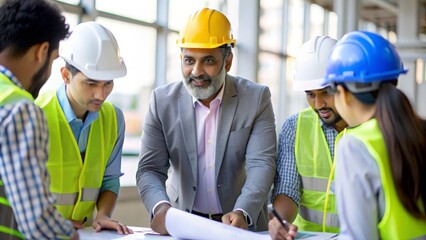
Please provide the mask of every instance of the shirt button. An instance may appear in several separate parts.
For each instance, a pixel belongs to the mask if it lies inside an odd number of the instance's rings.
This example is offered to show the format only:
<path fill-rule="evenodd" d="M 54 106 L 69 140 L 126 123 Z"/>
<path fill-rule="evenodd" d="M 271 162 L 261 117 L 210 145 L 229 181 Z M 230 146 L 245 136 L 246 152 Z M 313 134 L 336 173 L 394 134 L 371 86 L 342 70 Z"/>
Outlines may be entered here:
<path fill-rule="evenodd" d="M 196 187 L 194 186 L 192 186 L 193 191 L 196 191 Z"/>

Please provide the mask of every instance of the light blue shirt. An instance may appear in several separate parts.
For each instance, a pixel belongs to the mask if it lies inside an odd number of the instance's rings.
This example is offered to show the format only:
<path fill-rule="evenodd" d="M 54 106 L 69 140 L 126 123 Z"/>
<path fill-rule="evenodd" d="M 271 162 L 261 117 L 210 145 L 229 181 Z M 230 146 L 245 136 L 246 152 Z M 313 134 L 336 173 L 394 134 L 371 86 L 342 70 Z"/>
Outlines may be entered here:
<path fill-rule="evenodd" d="M 107 163 L 100 192 L 107 190 L 111 191 L 118 195 L 120 186 L 119 177 L 123 175 L 121 172 L 121 161 L 125 127 L 124 118 L 122 111 L 114 105 L 116 114 L 118 130 L 118 137 L 111 155 Z M 57 91 L 57 97 L 61 107 L 72 131 L 81 153 L 85 152 L 87 144 L 88 135 L 90 131 L 90 126 L 98 117 L 98 112 L 89 112 L 84 122 L 80 119 L 77 118 L 70 104 L 66 94 L 66 86 L 64 83 Z"/>

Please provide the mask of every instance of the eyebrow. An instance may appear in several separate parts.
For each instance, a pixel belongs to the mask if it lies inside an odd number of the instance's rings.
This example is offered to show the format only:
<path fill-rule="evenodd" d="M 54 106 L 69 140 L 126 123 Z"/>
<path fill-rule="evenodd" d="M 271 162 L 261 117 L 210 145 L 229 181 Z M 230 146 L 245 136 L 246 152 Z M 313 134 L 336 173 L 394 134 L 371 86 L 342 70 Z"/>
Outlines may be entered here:
<path fill-rule="evenodd" d="M 201 57 L 201 60 L 204 60 L 210 58 L 216 59 L 216 57 L 212 55 L 209 55 Z M 196 58 L 190 55 L 184 55 L 183 58 L 189 58 L 194 59 Z"/>

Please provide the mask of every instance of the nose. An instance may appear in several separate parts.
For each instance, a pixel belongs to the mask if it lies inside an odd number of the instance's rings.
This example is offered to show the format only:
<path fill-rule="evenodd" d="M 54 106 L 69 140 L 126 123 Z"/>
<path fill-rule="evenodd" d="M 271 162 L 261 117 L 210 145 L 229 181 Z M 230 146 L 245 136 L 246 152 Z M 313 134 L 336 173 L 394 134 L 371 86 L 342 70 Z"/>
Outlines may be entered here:
<path fill-rule="evenodd" d="M 197 61 L 193 66 L 191 73 L 193 75 L 196 77 L 198 77 L 204 74 L 204 71 L 203 64 Z"/>
<path fill-rule="evenodd" d="M 107 95 L 108 95 L 106 90 L 105 87 L 101 86 L 100 86 L 96 88 L 95 87 L 94 94 L 94 98 L 98 100 L 104 101 L 106 99 Z"/>
<path fill-rule="evenodd" d="M 324 107 L 325 107 L 326 104 L 325 103 L 324 99 L 321 97 L 317 96 L 315 99 L 315 107 L 316 109 L 320 109 Z"/>

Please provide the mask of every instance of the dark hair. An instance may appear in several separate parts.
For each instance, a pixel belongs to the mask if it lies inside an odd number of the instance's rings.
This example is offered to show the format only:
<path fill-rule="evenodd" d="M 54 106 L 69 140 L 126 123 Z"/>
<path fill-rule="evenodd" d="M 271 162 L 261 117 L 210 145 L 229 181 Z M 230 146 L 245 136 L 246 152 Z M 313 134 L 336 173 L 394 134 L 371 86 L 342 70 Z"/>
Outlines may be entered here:
<path fill-rule="evenodd" d="M 77 69 L 77 68 L 65 61 L 65 68 L 66 68 L 70 71 L 72 76 L 74 76 L 79 72 L 81 71 Z"/>
<path fill-rule="evenodd" d="M 426 178 L 424 172 L 426 168 L 426 121 L 418 116 L 413 109 L 406 95 L 402 92 L 391 82 L 383 82 L 380 87 L 376 101 L 376 110 L 375 117 L 377 120 L 387 148 L 392 175 L 398 196 L 404 207 L 410 214 L 419 219 L 426 219 L 426 213 L 418 203 L 422 204 L 423 208 L 426 207 Z"/>
<path fill-rule="evenodd" d="M 59 42 L 68 36 L 69 32 L 69 25 L 65 23 L 65 18 L 56 4 L 50 0 L 4 0 L 0 7 L 0 52 L 3 52 L 5 49 L 10 48 L 14 56 L 22 56 L 30 48 L 34 45 L 49 41 L 49 49 L 48 54 L 50 55 L 52 51 L 59 48 Z"/>

